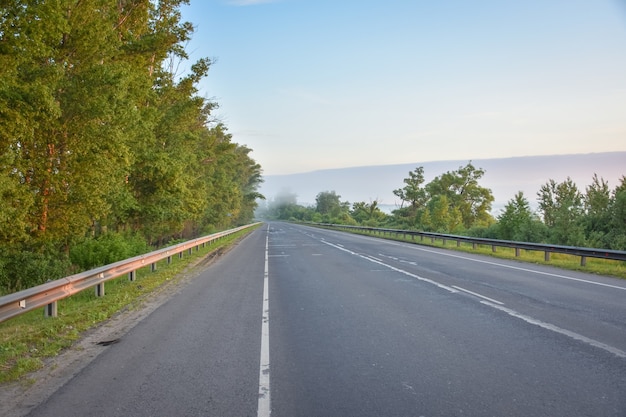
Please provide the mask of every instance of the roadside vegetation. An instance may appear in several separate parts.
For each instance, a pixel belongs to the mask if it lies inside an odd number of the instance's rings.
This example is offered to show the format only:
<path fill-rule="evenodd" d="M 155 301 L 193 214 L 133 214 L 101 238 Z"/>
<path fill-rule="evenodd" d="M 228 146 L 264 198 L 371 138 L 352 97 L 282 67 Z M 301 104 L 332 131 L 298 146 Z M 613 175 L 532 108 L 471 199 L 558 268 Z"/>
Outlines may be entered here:
<path fill-rule="evenodd" d="M 88 0 L 71 3 L 15 0 L 0 6 L 0 213 L 0 296 L 91 268 L 152 250 L 178 240 L 185 240 L 251 222 L 260 194 L 256 191 L 262 180 L 260 166 L 250 156 L 251 149 L 234 142 L 226 127 L 211 115 L 217 103 L 198 95 L 198 83 L 206 77 L 213 61 L 204 58 L 190 64 L 184 47 L 194 32 L 191 24 L 181 20 L 180 7 L 186 0 L 144 1 Z"/>

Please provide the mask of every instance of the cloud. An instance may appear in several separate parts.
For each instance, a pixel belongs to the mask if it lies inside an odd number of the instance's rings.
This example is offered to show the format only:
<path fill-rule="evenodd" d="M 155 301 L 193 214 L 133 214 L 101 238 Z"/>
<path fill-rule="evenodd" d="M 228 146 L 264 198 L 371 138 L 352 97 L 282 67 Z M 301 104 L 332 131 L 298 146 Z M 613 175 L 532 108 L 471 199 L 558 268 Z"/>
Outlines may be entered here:
<path fill-rule="evenodd" d="M 252 6 L 262 4 L 272 3 L 280 1 L 281 0 L 227 0 L 227 4 L 234 6 Z"/>

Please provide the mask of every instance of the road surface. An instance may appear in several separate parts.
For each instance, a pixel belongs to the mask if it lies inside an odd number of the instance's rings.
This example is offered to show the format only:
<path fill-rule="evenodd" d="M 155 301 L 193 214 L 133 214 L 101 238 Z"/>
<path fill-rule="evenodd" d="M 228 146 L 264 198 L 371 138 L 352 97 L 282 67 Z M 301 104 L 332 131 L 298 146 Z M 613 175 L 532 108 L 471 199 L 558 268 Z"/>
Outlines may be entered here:
<path fill-rule="evenodd" d="M 109 346 L 80 373 L 32 411 L 31 416 L 256 416 L 260 417 L 333 416 L 626 416 L 626 283 L 622 280 L 348 234 L 283 223 L 270 223 L 252 233 L 116 342 Z"/>

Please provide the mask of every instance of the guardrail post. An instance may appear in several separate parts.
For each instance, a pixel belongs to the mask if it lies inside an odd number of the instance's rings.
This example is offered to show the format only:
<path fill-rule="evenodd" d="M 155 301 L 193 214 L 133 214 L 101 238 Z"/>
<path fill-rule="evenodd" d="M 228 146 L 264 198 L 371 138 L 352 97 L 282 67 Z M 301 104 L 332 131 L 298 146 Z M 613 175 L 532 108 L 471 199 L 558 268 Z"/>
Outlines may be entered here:
<path fill-rule="evenodd" d="M 520 248 L 517 248 L 516 246 L 515 251 L 515 255 L 516 257 L 520 257 L 521 253 L 521 252 Z"/>
<path fill-rule="evenodd" d="M 188 254 L 191 255 L 193 250 L 193 247 L 190 247 L 188 250 Z"/>
<path fill-rule="evenodd" d="M 496 250 L 496 245 L 492 245 L 492 252 L 494 252 L 495 254 Z"/>
<path fill-rule="evenodd" d="M 447 241 L 444 237 L 442 240 L 442 245 L 445 246 L 446 246 L 446 243 Z"/>
<path fill-rule="evenodd" d="M 550 260 L 550 253 L 549 251 L 545 251 L 544 261 L 549 262 Z"/>
<path fill-rule="evenodd" d="M 581 266 L 586 266 L 586 262 L 587 258 L 586 256 L 581 256 Z"/>
<path fill-rule="evenodd" d="M 183 257 L 183 251 L 182 251 L 178 253 L 179 259 L 182 259 Z"/>
<path fill-rule="evenodd" d="M 152 262 L 154 263 L 151 263 L 151 272 L 155 272 L 157 269 L 157 267 L 156 262 Z"/>
<path fill-rule="evenodd" d="M 105 293 L 104 282 L 95 285 L 95 293 L 96 297 L 101 297 L 105 295 Z"/>
<path fill-rule="evenodd" d="M 44 308 L 44 316 L 47 317 L 57 317 L 58 315 L 58 306 L 57 301 L 53 301 L 52 303 L 47 304 Z"/>
<path fill-rule="evenodd" d="M 475 249 L 477 248 L 477 244 L 474 242 L 472 242 L 472 249 L 476 250 Z"/>
<path fill-rule="evenodd" d="M 173 257 L 169 256 L 167 258 L 167 263 L 168 265 L 172 263 L 172 258 Z"/>

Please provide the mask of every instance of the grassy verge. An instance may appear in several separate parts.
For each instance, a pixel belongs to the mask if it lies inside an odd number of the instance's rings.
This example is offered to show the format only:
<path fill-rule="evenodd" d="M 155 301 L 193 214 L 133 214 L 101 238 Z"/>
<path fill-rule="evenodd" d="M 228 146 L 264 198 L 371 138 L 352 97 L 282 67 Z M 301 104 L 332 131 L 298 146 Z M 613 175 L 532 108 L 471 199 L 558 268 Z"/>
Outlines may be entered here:
<path fill-rule="evenodd" d="M 0 324 L 0 384 L 17 380 L 25 375 L 42 367 L 44 359 L 56 356 L 80 337 L 83 332 L 104 321 L 121 310 L 138 308 L 146 297 L 164 285 L 181 280 L 183 276 L 182 272 L 195 265 L 204 258 L 216 254 L 255 229 L 253 227 L 223 238 L 192 253 L 185 252 L 183 258 L 173 257 L 172 263 L 168 265 L 166 259 L 158 262 L 156 271 L 152 272 L 149 266 L 136 271 L 136 280 L 131 282 L 126 275 L 105 283 L 105 297 L 96 297 L 94 289 L 86 290 L 58 302 L 58 318 L 44 318 L 43 309 L 34 310 Z"/>
<path fill-rule="evenodd" d="M 520 257 L 516 257 L 514 248 L 497 247 L 495 253 L 490 245 L 477 245 L 476 249 L 473 248 L 472 244 L 463 242 L 457 247 L 457 241 L 437 239 L 433 241 L 429 238 L 425 238 L 422 240 L 416 236 L 414 240 L 409 236 L 405 238 L 401 235 L 392 235 L 388 234 L 384 236 L 363 231 L 347 231 L 353 233 L 367 235 L 392 240 L 422 245 L 490 256 L 500 258 L 553 266 L 565 269 L 610 276 L 626 279 L 626 262 L 594 258 L 587 258 L 586 265 L 581 267 L 579 256 L 555 253 L 550 253 L 550 261 L 545 261 L 545 256 L 543 251 L 520 250 Z"/>

